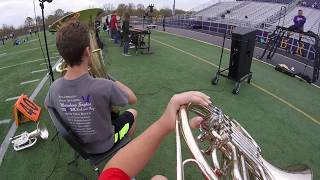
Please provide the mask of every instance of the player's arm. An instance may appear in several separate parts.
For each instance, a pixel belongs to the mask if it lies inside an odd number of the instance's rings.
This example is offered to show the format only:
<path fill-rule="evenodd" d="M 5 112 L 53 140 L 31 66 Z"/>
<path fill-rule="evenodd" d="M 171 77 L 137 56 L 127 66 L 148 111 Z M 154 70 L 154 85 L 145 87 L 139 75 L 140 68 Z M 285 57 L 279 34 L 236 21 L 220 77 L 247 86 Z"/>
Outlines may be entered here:
<path fill-rule="evenodd" d="M 128 87 L 124 84 L 119 81 L 115 81 L 115 83 L 117 86 L 118 87 L 128 95 L 128 104 L 132 104 L 131 105 L 136 103 L 137 102 L 137 98 L 134 92 Z"/>
<path fill-rule="evenodd" d="M 186 92 L 173 96 L 170 101 L 165 111 L 159 120 L 155 122 L 146 130 L 143 133 L 120 150 L 118 152 L 107 164 L 104 169 L 105 170 L 111 168 L 116 168 L 120 169 L 124 172 L 131 177 L 135 177 L 144 167 L 152 157 L 162 141 L 170 132 L 174 131 L 175 127 L 175 122 L 178 111 L 181 105 L 187 104 L 191 102 L 204 105 L 206 106 L 211 103 L 210 98 L 204 94 L 199 92 Z M 194 127 L 200 124 L 202 119 L 199 117 L 193 119 L 191 123 L 191 127 Z"/>
<path fill-rule="evenodd" d="M 304 25 L 306 22 L 306 17 L 303 17 L 302 24 Z"/>
<path fill-rule="evenodd" d="M 295 25 L 298 24 L 298 20 L 296 19 L 299 17 L 295 16 L 293 20 Z"/>

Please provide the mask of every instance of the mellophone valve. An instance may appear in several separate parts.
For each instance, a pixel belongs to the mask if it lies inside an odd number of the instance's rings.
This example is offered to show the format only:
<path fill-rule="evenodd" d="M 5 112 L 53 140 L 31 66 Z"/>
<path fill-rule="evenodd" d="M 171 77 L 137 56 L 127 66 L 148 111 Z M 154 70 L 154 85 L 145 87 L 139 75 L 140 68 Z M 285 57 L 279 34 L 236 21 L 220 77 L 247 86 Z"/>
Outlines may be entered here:
<path fill-rule="evenodd" d="M 176 125 L 177 164 L 177 180 L 184 180 L 184 165 L 191 162 L 197 165 L 206 179 L 215 180 L 227 179 L 240 180 L 247 180 L 251 179 L 260 180 L 312 180 L 312 171 L 306 167 L 297 171 L 280 169 L 267 162 L 262 156 L 261 150 L 259 146 L 244 128 L 235 120 L 224 114 L 221 109 L 212 105 L 207 107 L 194 104 L 190 104 L 180 108 Z M 188 112 L 193 112 L 204 119 L 200 126 L 200 134 L 197 140 L 195 140 L 188 121 Z M 183 135 L 185 141 L 194 158 L 190 159 L 182 160 L 180 137 L 180 130 Z M 207 147 L 207 148 L 200 150 L 198 143 L 204 143 Z M 212 163 L 208 163 L 207 159 L 211 159 Z M 207 155 L 211 155 L 211 157 L 206 158 Z"/>

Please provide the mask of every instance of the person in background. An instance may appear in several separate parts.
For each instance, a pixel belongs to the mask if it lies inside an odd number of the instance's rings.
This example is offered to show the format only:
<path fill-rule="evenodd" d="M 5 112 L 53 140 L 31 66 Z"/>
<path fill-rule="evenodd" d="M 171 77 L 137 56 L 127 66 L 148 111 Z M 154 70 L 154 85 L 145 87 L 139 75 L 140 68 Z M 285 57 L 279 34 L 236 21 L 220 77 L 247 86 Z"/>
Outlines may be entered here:
<path fill-rule="evenodd" d="M 4 41 L 5 39 L 2 35 L 1 40 L 3 45 L 5 45 Z"/>
<path fill-rule="evenodd" d="M 167 17 L 163 16 L 162 25 L 163 23 L 163 31 L 165 31 L 165 28 L 166 18 Z"/>
<path fill-rule="evenodd" d="M 161 117 L 150 126 L 140 135 L 134 139 L 127 145 L 117 152 L 112 158 L 106 165 L 103 171 L 99 176 L 99 180 L 129 180 L 133 177 L 136 177 L 143 169 L 150 160 L 156 151 L 159 147 L 162 141 L 171 133 L 175 130 L 176 120 L 178 111 L 182 105 L 186 105 L 190 103 L 200 104 L 204 106 L 207 106 L 211 104 L 210 97 L 200 92 L 193 91 L 189 92 L 186 92 L 179 94 L 174 95 L 169 102 L 164 112 Z M 203 120 L 201 117 L 197 116 L 192 119 L 189 123 L 191 128 L 198 128 Z M 168 179 L 163 176 L 156 175 L 151 180 L 163 180 Z"/>
<path fill-rule="evenodd" d="M 306 22 L 306 18 L 303 14 L 303 12 L 300 8 L 300 10 L 298 10 L 298 15 L 294 17 L 293 21 L 294 23 L 295 24 L 291 26 L 287 29 L 290 31 L 301 33 L 304 32 L 304 25 Z M 300 33 L 299 37 L 300 42 L 301 41 L 302 35 Z M 292 34 L 290 33 L 288 33 L 287 37 L 290 38 L 288 37 Z"/>
<path fill-rule="evenodd" d="M 111 32 L 110 34 L 110 27 L 109 16 L 107 16 L 105 23 L 106 31 L 110 37 Z"/>
<path fill-rule="evenodd" d="M 117 44 L 119 43 L 119 36 L 118 32 L 119 26 L 118 28 L 117 14 L 115 10 L 112 15 L 110 24 L 111 34 L 111 38 L 114 39 L 114 43 Z"/>
<path fill-rule="evenodd" d="M 129 26 L 130 16 L 128 12 L 126 12 L 124 16 L 124 20 L 122 26 L 122 32 L 123 48 L 123 55 L 126 56 L 130 56 L 129 51 L 128 53 L 129 49 L 129 44 L 130 40 L 129 35 Z"/>

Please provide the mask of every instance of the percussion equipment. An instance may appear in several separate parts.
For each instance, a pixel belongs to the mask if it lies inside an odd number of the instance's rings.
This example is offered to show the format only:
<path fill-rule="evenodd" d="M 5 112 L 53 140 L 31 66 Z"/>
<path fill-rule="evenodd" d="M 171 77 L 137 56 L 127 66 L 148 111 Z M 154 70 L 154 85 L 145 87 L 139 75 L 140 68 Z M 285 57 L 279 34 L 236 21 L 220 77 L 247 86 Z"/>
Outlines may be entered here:
<path fill-rule="evenodd" d="M 130 35 L 130 42 L 135 46 L 136 54 L 138 51 L 138 49 L 147 50 L 147 53 L 150 53 L 150 38 L 151 32 L 148 28 L 147 30 L 135 28 L 131 28 L 129 29 Z M 145 36 L 147 36 L 147 42 L 145 42 Z"/>

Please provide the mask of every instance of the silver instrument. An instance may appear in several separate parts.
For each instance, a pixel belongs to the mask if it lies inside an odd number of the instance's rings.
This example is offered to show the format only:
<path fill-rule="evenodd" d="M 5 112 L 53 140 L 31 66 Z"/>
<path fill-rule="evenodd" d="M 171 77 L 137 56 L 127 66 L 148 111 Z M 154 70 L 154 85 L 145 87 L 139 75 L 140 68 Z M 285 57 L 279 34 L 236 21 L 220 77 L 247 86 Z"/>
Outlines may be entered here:
<path fill-rule="evenodd" d="M 30 147 L 34 145 L 37 141 L 37 137 L 39 136 L 43 139 L 47 139 L 49 135 L 47 128 L 43 125 L 39 126 L 39 124 L 37 124 L 37 129 L 29 133 L 26 131 L 19 135 L 15 136 L 12 138 L 10 138 L 12 144 L 15 151 L 19 151 Z"/>
<path fill-rule="evenodd" d="M 260 147 L 243 127 L 235 120 L 224 114 L 221 109 L 212 105 L 212 106 L 205 107 L 200 105 L 190 104 L 187 106 L 182 106 L 179 111 L 178 118 L 176 122 L 177 163 L 177 180 L 184 180 L 184 165 L 190 162 L 192 162 L 196 164 L 206 179 L 215 180 L 225 179 L 242 180 L 248 180 L 252 179 L 257 180 L 312 180 L 312 173 L 310 169 L 306 167 L 302 167 L 298 170 L 286 170 L 275 167 L 266 161 L 262 156 Z M 200 116 L 204 119 L 200 126 L 200 133 L 196 141 L 193 136 L 188 120 L 188 112 L 192 112 Z M 180 130 L 182 133 L 186 143 L 194 157 L 194 159 L 187 159 L 183 161 L 181 153 Z M 207 163 L 207 159 L 212 159 L 211 163 Z M 200 151 L 199 146 L 202 147 Z"/>

